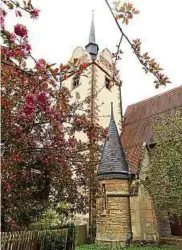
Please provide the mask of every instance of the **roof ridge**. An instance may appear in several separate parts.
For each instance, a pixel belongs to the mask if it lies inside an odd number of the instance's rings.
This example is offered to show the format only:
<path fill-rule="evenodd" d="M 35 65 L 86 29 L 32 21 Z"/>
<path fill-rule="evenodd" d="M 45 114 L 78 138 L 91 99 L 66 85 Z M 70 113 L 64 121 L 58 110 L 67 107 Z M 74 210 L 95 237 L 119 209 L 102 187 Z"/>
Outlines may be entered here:
<path fill-rule="evenodd" d="M 177 89 L 182 88 L 182 85 L 179 86 L 174 88 L 173 88 L 164 92 L 150 97 L 137 102 L 129 105 L 128 104 L 127 108 L 133 106 L 138 105 L 144 102 L 146 102 L 150 100 L 154 99 L 158 97 L 169 93 Z"/>

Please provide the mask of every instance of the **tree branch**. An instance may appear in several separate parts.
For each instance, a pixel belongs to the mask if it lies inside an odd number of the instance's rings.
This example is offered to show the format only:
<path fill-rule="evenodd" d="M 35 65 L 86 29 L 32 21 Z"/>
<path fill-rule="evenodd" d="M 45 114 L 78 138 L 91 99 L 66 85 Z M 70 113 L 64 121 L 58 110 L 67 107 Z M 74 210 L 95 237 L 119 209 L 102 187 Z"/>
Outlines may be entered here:
<path fill-rule="evenodd" d="M 116 63 L 118 59 L 117 58 L 120 51 L 121 41 L 122 43 L 123 37 L 123 33 L 122 33 L 119 43 L 117 46 L 118 49 L 117 50 L 116 54 L 115 63 Z"/>
<path fill-rule="evenodd" d="M 106 4 L 108 7 L 114 19 L 116 24 L 122 35 L 126 40 L 129 44 L 133 50 L 133 51 L 135 54 L 137 58 L 140 63 L 141 64 L 142 64 L 145 71 L 145 72 L 149 72 L 148 71 L 152 74 L 157 78 L 160 83 L 161 81 L 157 73 L 157 72 L 150 71 L 152 70 L 148 67 L 147 66 L 143 61 L 142 59 L 141 61 L 140 55 L 135 49 L 132 43 L 125 33 L 124 32 L 120 25 L 118 21 L 115 17 L 114 13 L 109 3 L 108 4 L 108 0 L 105 0 Z"/>

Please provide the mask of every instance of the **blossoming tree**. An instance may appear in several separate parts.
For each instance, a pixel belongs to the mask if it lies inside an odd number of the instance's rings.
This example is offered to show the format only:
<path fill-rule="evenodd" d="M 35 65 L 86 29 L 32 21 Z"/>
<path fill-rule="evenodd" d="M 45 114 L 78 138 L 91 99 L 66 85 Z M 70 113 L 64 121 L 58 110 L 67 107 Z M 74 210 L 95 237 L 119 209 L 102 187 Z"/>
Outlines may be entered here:
<path fill-rule="evenodd" d="M 14 32 L 9 32 L 6 26 L 6 16 L 9 11 L 15 11 L 16 15 L 21 17 L 24 11 L 28 12 L 31 18 L 38 18 L 39 11 L 33 7 L 30 1 L 21 3 L 9 0 L 11 1 L 3 1 L 4 7 L 1 11 L 1 34 L 3 42 L 2 51 L 2 137 L 1 146 L 2 144 L 2 230 L 15 229 L 26 227 L 44 210 L 49 206 L 53 206 L 58 202 L 63 201 L 72 204 L 73 211 L 86 212 L 87 206 L 87 201 L 79 190 L 79 186 L 87 185 L 90 177 L 89 166 L 89 150 L 91 146 L 95 153 L 99 152 L 98 142 L 103 139 L 104 130 L 96 124 L 92 124 L 87 117 L 89 110 L 83 111 L 83 107 L 84 103 L 89 102 L 89 98 L 81 102 L 79 98 L 70 104 L 71 95 L 66 88 L 61 87 L 61 81 L 66 78 L 69 74 L 82 74 L 87 65 L 83 64 L 79 66 L 75 64 L 61 65 L 57 68 L 54 64 L 50 64 L 43 59 L 35 60 L 31 53 L 31 46 L 28 40 L 28 31 L 25 25 L 19 24 L 14 25 Z M 82 142 L 77 140 L 75 136 L 75 132 L 82 132 L 88 136 L 88 142 Z M 34 59 L 34 67 L 30 69 L 27 63 L 28 58 Z M 83 112 L 78 114 L 78 109 Z M 93 143 L 90 145 L 91 138 Z"/>
<path fill-rule="evenodd" d="M 23 24 L 15 24 L 13 33 L 6 28 L 6 17 L 9 11 L 14 11 L 17 17 L 22 17 L 25 11 L 34 19 L 38 18 L 40 11 L 34 8 L 30 0 L 26 1 L 3 0 L 3 8 L 1 11 L 1 34 L 3 42 L 2 53 L 2 220 L 3 230 L 10 228 L 23 227 L 28 226 L 45 208 L 51 204 L 52 206 L 59 201 L 65 201 L 71 203 L 77 211 L 86 211 L 87 205 L 86 200 L 79 191 L 78 187 L 85 185 L 90 187 L 90 191 L 94 186 L 94 192 L 91 193 L 94 200 L 95 186 L 95 169 L 98 163 L 99 155 L 100 151 L 99 142 L 103 138 L 104 130 L 96 124 L 93 124 L 87 117 L 89 110 L 83 111 L 84 103 L 89 102 L 90 98 L 80 102 L 79 98 L 70 104 L 71 95 L 66 88 L 62 88 L 61 83 L 69 74 L 83 74 L 87 64 L 77 65 L 77 59 L 75 59 L 73 64 L 55 66 L 55 64 L 51 64 L 42 59 L 36 60 L 31 53 L 31 46 L 28 40 L 28 30 Z M 141 39 L 129 40 L 118 21 L 122 20 L 124 24 L 128 24 L 135 14 L 139 13 L 131 3 L 125 3 L 115 2 L 112 9 L 107 0 L 105 0 L 121 33 L 121 37 L 117 51 L 113 56 L 118 60 L 121 53 L 120 46 L 123 39 L 126 39 L 134 53 L 146 72 L 150 72 L 156 77 L 155 86 L 166 85 L 169 81 L 167 77 L 162 72 L 160 65 L 146 53 L 141 53 Z M 75 136 L 75 132 L 82 132 L 86 134 L 89 140 L 85 143 L 77 140 Z M 28 68 L 27 59 L 31 58 L 35 63 L 33 68 Z M 83 110 L 82 115 L 76 111 Z"/>

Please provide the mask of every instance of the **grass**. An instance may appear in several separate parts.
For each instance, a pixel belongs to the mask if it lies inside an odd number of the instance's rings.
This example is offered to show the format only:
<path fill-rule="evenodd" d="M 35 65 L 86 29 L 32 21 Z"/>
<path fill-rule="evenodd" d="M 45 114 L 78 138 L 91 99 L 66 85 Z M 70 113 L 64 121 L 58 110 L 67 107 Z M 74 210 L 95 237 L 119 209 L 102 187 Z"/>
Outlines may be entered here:
<path fill-rule="evenodd" d="M 138 246 L 134 247 L 135 246 L 128 248 L 129 247 L 125 248 L 112 248 L 114 250 L 180 250 L 180 249 L 182 250 L 182 246 L 157 246 L 159 247 L 153 246 L 137 247 Z M 76 247 L 76 250 L 111 250 L 111 248 L 112 247 L 100 246 L 99 246 L 95 244 L 90 244 L 92 245 L 85 245 Z"/>

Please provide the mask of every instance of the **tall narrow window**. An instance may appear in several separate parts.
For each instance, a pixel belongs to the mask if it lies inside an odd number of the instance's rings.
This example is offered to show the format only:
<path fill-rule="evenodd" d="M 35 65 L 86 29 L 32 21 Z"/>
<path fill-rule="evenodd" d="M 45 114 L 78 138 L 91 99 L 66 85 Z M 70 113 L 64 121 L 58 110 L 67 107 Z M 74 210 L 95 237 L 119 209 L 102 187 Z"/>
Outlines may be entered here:
<path fill-rule="evenodd" d="M 77 87 L 80 83 L 80 77 L 79 76 L 75 76 L 73 79 L 73 88 Z"/>
<path fill-rule="evenodd" d="M 110 79 L 107 77 L 105 77 L 105 85 L 108 90 L 110 90 L 110 86 L 111 88 L 110 83 Z"/>
<path fill-rule="evenodd" d="M 112 84 L 111 80 L 107 77 L 105 75 L 105 86 L 109 91 L 113 85 Z"/>
<path fill-rule="evenodd" d="M 102 188 L 103 200 L 103 210 L 106 210 L 107 206 L 107 204 L 106 201 L 107 203 L 106 198 L 106 188 L 105 184 L 102 184 Z"/>

